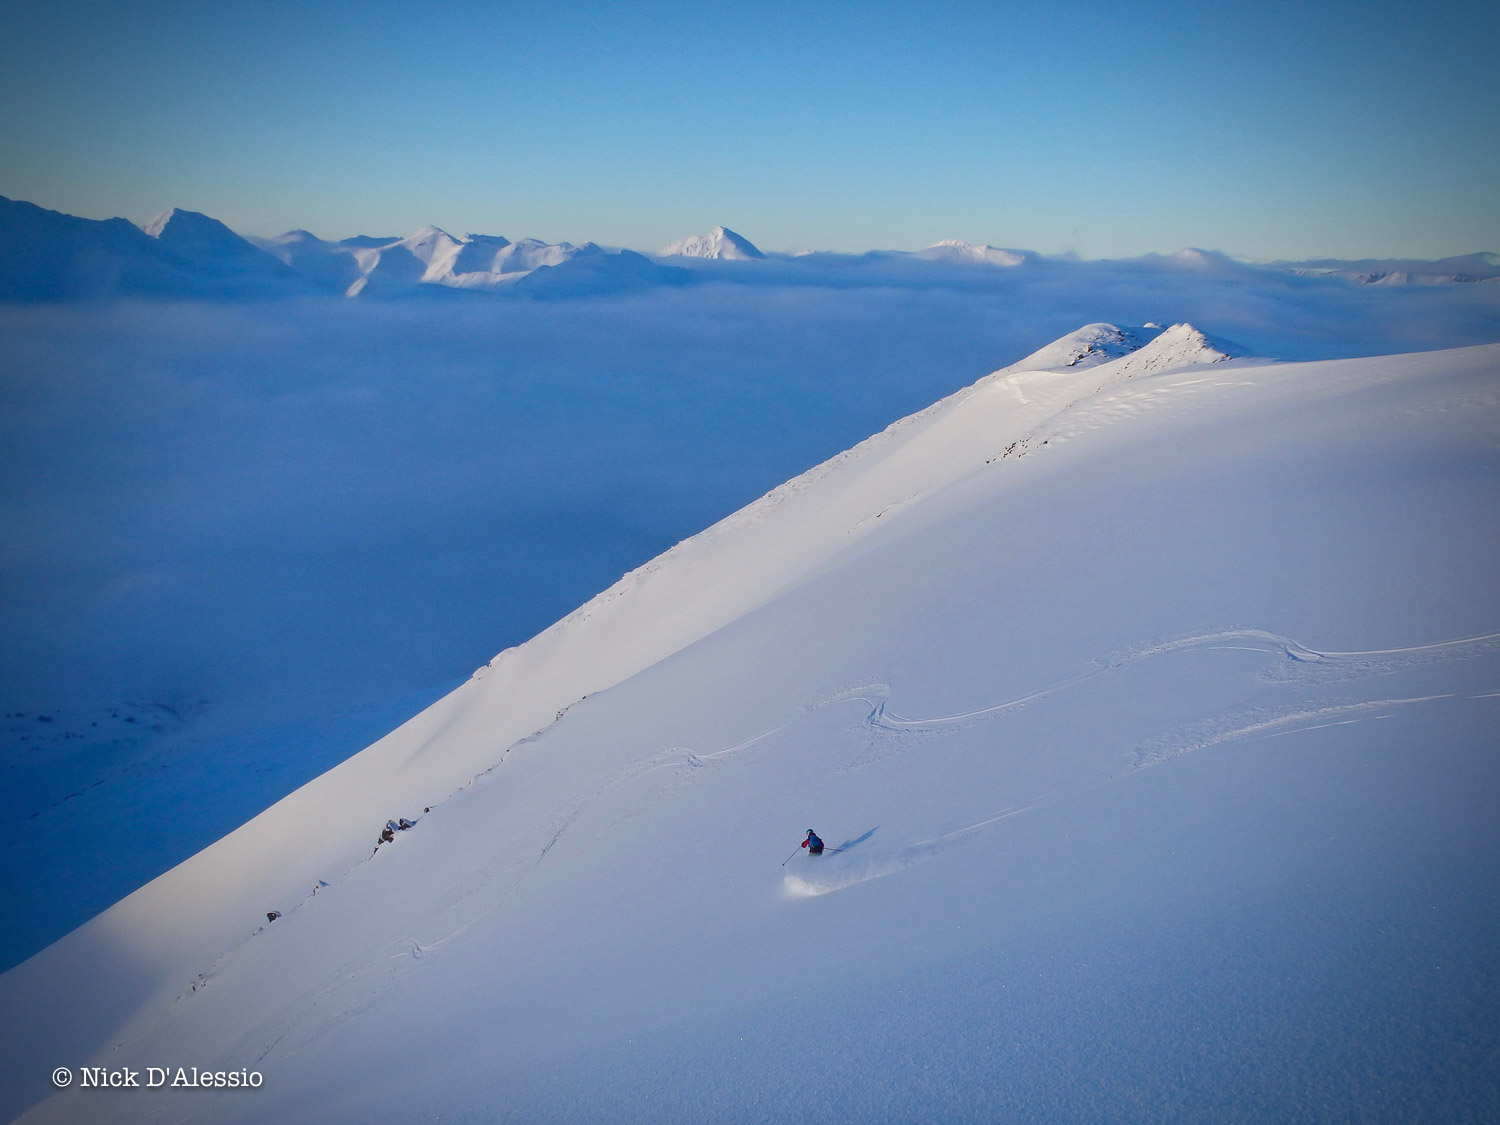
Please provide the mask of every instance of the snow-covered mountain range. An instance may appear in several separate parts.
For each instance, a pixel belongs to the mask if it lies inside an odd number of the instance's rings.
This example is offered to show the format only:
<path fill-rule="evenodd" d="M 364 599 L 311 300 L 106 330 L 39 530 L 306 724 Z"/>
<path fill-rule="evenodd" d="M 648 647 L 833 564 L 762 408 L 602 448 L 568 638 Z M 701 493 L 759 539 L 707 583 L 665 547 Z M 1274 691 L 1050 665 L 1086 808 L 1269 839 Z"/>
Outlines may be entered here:
<path fill-rule="evenodd" d="M 1465 283 L 1500 279 L 1500 254 L 1476 253 L 1433 260 L 1389 259 L 1371 259 L 1352 261 L 1321 259 L 1283 264 L 1293 272 L 1308 276 L 1338 276 L 1364 284 L 1392 285 Z"/>
<path fill-rule="evenodd" d="M 1500 1110 L 1490 1056 L 1500 1036 L 1496 719 L 1500 698 L 1500 591 L 1493 581 L 1500 346 L 1303 364 L 1246 358 L 1192 327 L 1089 325 L 868 438 L 635 570 L 527 643 L 503 651 L 440 702 L 1 978 L 1 1042 L 0 1109 L 29 1121 L 358 1120 L 399 1114 L 507 1121 L 1398 1119 L 1414 1106 L 1435 1119 L 1482 1119 Z M 208 1071 L 261 1076 L 260 1088 L 59 1089 L 56 1067 Z M 815 859 L 796 848 L 809 824 L 831 845 Z"/>
<path fill-rule="evenodd" d="M 914 252 L 765 254 L 746 238 L 722 226 L 664 247 L 651 259 L 628 250 L 607 250 L 589 241 L 577 245 L 473 234 L 457 237 L 430 225 L 406 237 L 359 236 L 331 243 L 299 229 L 271 238 L 243 238 L 209 216 L 175 208 L 139 228 L 119 219 L 99 221 L 81 219 L 0 197 L 0 301 L 51 301 L 126 296 L 270 297 L 322 292 L 355 297 L 431 295 L 449 290 L 504 292 L 527 296 L 582 296 L 689 282 L 695 278 L 742 283 L 781 283 L 793 275 L 803 284 L 889 284 L 892 269 L 942 270 L 976 266 L 1113 270 L 1119 263 L 1081 263 L 1048 259 L 1034 253 L 948 239 Z M 1185 250 L 1168 256 L 1148 255 L 1140 263 L 1184 270 L 1212 268 L 1249 273 L 1292 274 L 1365 284 L 1451 284 L 1500 281 L 1500 255 L 1481 253 L 1429 262 L 1320 260 L 1249 266 L 1203 250 Z M 753 262 L 782 269 L 759 275 L 721 265 Z"/>
<path fill-rule="evenodd" d="M 627 251 L 609 253 L 590 241 L 577 247 L 567 242 L 552 244 L 529 238 L 514 242 L 500 236 L 468 234 L 459 239 L 436 227 L 428 226 L 405 238 L 387 240 L 364 236 L 340 242 L 325 242 L 304 231 L 294 231 L 272 239 L 253 240 L 263 251 L 308 277 L 349 297 L 364 295 L 392 296 L 413 292 L 418 285 L 435 285 L 458 289 L 489 290 L 515 284 L 532 276 L 539 269 L 557 267 L 583 259 L 585 265 L 606 268 L 621 277 L 650 265 L 640 256 Z"/>
<path fill-rule="evenodd" d="M 496 290 L 520 284 L 529 296 L 574 292 L 609 293 L 646 284 L 674 284 L 678 273 L 628 250 L 607 251 L 591 242 L 578 245 L 472 234 L 458 238 L 429 225 L 402 239 L 359 236 L 338 242 L 328 242 L 300 229 L 270 239 L 246 239 L 207 215 L 175 208 L 163 213 L 139 229 L 119 218 L 103 222 L 80 219 L 0 197 L 0 244 L 7 248 L 0 269 L 0 300 L 23 301 L 84 299 L 117 296 L 287 297 L 322 292 L 354 296 L 398 297 L 452 290 Z"/>

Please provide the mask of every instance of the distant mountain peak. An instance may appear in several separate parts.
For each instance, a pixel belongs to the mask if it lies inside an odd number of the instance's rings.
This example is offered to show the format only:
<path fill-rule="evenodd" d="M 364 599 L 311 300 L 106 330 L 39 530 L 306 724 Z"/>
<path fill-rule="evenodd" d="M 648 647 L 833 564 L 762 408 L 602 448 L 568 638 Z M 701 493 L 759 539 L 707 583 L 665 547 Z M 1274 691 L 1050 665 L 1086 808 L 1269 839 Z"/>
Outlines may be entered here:
<path fill-rule="evenodd" d="M 145 234 L 169 245 L 196 245 L 217 244 L 221 246 L 249 245 L 245 240 L 220 221 L 202 213 L 174 207 L 160 213 L 141 227 Z"/>
<path fill-rule="evenodd" d="M 144 233 L 162 245 L 172 257 L 195 268 L 207 266 L 215 270 L 227 271 L 243 280 L 254 280 L 256 284 L 279 285 L 302 281 L 284 260 L 247 240 L 220 221 L 202 213 L 174 207 L 157 215 L 141 228 Z M 288 240 L 294 242 L 296 234 L 311 239 L 307 232 L 289 232 Z"/>
<path fill-rule="evenodd" d="M 974 244 L 958 239 L 944 239 L 917 252 L 915 256 L 931 260 L 973 262 L 1005 267 L 1022 266 L 1030 255 L 1025 252 L 998 248 L 985 244 Z"/>
<path fill-rule="evenodd" d="M 1487 251 L 1433 260 L 1395 259 L 1363 259 L 1357 260 L 1323 259 L 1276 263 L 1296 274 L 1315 277 L 1338 276 L 1362 284 L 1390 285 L 1467 283 L 1500 281 L 1500 256 Z"/>
<path fill-rule="evenodd" d="M 691 236 L 673 243 L 658 252 L 658 257 L 688 257 L 729 260 L 749 260 L 764 259 L 764 254 L 749 240 L 724 226 L 718 226 L 706 235 Z"/>
<path fill-rule="evenodd" d="M 317 242 L 319 243 L 323 241 L 305 229 L 298 228 L 284 233 L 271 239 L 265 240 L 270 242 L 287 244 Z"/>
<path fill-rule="evenodd" d="M 1204 266 L 1222 260 L 1223 255 L 1196 248 L 1189 247 L 1178 250 L 1169 256 L 1172 260 L 1183 265 Z"/>

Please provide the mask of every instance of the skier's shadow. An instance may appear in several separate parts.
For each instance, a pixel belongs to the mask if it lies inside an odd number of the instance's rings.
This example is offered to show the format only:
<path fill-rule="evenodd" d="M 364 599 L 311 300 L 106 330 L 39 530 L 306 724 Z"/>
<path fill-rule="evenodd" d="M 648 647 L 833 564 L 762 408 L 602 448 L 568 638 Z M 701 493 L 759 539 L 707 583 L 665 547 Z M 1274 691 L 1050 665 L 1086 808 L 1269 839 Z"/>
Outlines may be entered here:
<path fill-rule="evenodd" d="M 878 825 L 868 830 L 863 834 L 856 838 L 848 840 L 834 848 L 828 849 L 830 854 L 838 854 L 847 851 L 869 839 L 877 830 Z"/>

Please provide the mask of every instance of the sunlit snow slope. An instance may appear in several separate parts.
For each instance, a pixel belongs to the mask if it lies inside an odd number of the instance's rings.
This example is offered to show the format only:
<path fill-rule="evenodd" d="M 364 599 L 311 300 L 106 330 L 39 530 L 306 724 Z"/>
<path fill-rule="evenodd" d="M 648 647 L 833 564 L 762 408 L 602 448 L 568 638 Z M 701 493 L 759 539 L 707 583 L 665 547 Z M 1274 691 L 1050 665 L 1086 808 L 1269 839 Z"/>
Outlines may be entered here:
<path fill-rule="evenodd" d="M 1479 1120 L 1499 1114 L 1500 935 L 1500 598 L 1492 568 L 1500 552 L 1500 346 L 1302 365 L 1233 358 L 1194 330 L 1090 326 L 867 440 L 646 565 L 385 738 L 1 978 L 3 1041 L 4 1109 L 36 1121 L 449 1119 L 482 1121 Z M 265 1084 L 253 1091 L 51 1089 L 55 1066 L 258 1070 Z M 403 815 L 417 824 L 371 854 L 382 824 Z M 831 845 L 815 860 L 795 851 L 809 825 Z"/>

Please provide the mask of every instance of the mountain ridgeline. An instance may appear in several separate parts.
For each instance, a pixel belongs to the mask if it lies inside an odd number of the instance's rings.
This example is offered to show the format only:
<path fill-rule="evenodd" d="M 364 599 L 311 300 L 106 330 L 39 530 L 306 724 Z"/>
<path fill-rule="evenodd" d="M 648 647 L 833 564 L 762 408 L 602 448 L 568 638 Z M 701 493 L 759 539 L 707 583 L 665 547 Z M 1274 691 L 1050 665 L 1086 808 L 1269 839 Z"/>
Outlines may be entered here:
<path fill-rule="evenodd" d="M 887 286 L 893 283 L 978 285 L 1012 272 L 1116 265 L 1046 258 L 1037 253 L 946 239 L 917 251 L 872 251 L 856 255 L 819 252 L 769 254 L 726 226 L 676 241 L 650 256 L 585 241 L 578 244 L 470 233 L 459 237 L 429 225 L 406 237 L 356 236 L 330 242 L 300 228 L 271 238 L 244 237 L 207 215 L 173 207 L 140 227 L 123 219 L 87 220 L 0 196 L 0 301 L 26 303 L 143 298 L 268 299 L 320 294 L 369 299 L 492 294 L 545 298 L 601 295 L 706 281 Z M 1190 250 L 1132 260 L 1148 270 L 1295 275 L 1331 283 L 1362 285 L 1436 285 L 1500 281 L 1500 254 L 1480 253 L 1428 262 L 1399 260 L 1281 262 L 1255 267 L 1212 252 Z"/>

